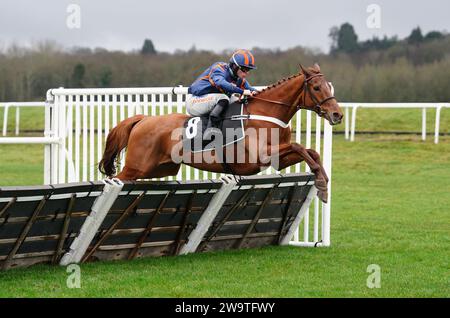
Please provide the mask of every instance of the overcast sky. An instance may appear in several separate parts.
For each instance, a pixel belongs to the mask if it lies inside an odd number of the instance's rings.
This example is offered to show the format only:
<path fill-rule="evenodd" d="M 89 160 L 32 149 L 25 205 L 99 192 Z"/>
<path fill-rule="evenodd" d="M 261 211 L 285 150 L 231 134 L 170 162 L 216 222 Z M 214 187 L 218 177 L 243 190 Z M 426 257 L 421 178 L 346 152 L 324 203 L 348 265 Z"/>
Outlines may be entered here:
<path fill-rule="evenodd" d="M 12 43 L 28 45 L 44 40 L 56 41 L 66 47 L 78 46 L 103 47 L 112 50 L 123 50 L 127 51 L 140 48 L 145 38 L 151 39 L 157 50 L 172 52 L 176 49 L 186 50 L 195 45 L 197 49 L 204 49 L 218 51 L 231 48 L 248 48 L 257 47 L 285 49 L 299 45 L 328 51 L 330 44 L 328 35 L 330 27 L 340 25 L 345 22 L 351 22 L 361 40 L 374 36 L 397 35 L 402 38 L 408 35 L 414 27 L 420 26 L 425 33 L 431 30 L 450 31 L 450 0 L 409 1 L 405 0 L 310 0 L 306 1 L 282 0 L 192 0 L 188 1 L 158 0 L 147 1 L 129 0 L 110 1 L 102 0 L 16 0 L 12 1 L 0 0 L 0 48 L 8 47 Z M 377 4 L 381 10 L 380 15 L 381 28 L 368 28 L 367 19 L 374 11 L 368 13 L 367 9 L 370 4 Z M 73 23 L 73 11 L 67 12 L 69 4 L 78 4 L 80 9 L 80 28 L 68 28 L 67 23 L 68 18 Z"/>

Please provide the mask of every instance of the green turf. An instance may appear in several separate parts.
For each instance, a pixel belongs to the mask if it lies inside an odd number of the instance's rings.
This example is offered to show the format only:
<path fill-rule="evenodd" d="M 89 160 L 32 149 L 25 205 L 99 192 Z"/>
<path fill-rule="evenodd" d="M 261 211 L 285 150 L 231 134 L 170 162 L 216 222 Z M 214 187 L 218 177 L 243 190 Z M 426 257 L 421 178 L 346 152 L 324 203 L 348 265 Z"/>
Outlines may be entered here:
<path fill-rule="evenodd" d="M 149 258 L 126 262 L 106 262 L 86 264 L 81 266 L 81 289 L 71 289 L 66 286 L 68 275 L 65 268 L 41 265 L 25 269 L 16 269 L 0 273 L 0 297 L 224 297 L 448 297 L 450 293 L 450 268 L 449 261 L 450 239 L 450 166 L 450 137 L 443 137 L 437 146 L 430 141 L 421 142 L 419 136 L 358 136 L 357 142 L 349 143 L 340 135 L 334 137 L 333 162 L 333 192 L 331 227 L 332 246 L 328 248 L 271 247 L 260 249 L 198 254 L 179 257 Z M 38 146 L 1 146 L 0 169 L 2 173 L 2 184 L 38 184 L 42 179 L 42 148 Z M 370 289 L 366 285 L 369 264 L 378 264 L 381 268 L 381 288 Z"/>
<path fill-rule="evenodd" d="M 28 130 L 43 130 L 45 127 L 44 107 L 21 107 L 19 115 L 19 131 Z M 13 136 L 16 128 L 16 107 L 10 107 L 8 111 L 8 119 L 7 124 L 8 136 Z M 0 117 L 2 125 L 1 127 L 3 128 L 4 113 L 4 107 L 0 107 Z"/>
<path fill-rule="evenodd" d="M 7 185 L 39 185 L 43 184 L 44 176 L 43 164 L 44 160 L 44 145 L 0 145 L 0 185 L 6 186 Z"/>
<path fill-rule="evenodd" d="M 81 289 L 71 289 L 66 286 L 66 268 L 42 265 L 0 272 L 0 297 L 246 297 L 450 297 L 450 266 L 449 262 L 450 240 L 450 136 L 442 136 L 438 145 L 433 144 L 431 136 L 423 143 L 418 135 L 395 136 L 391 135 L 358 135 L 354 144 L 344 140 L 343 135 L 335 135 L 333 146 L 333 168 L 331 234 L 332 246 L 328 248 L 271 247 L 260 249 L 189 255 L 180 257 L 150 258 L 124 262 L 104 262 L 81 265 Z M 0 145 L 0 185 L 20 185 L 43 184 L 43 145 Z M 421 132 L 421 110 L 385 110 L 359 109 L 358 114 L 357 131 L 372 131 L 392 130 Z M 36 108 L 21 113 L 21 129 L 42 129 L 43 119 Z M 381 266 L 381 288 L 370 289 L 366 286 L 367 268 L 371 263 Z M 450 114 L 445 108 L 442 113 L 441 132 L 449 132 Z M 434 111 L 427 111 L 428 132 L 434 132 Z M 15 112 L 11 112 L 9 130 L 13 129 Z M 335 130 L 343 131 L 343 124 Z"/>

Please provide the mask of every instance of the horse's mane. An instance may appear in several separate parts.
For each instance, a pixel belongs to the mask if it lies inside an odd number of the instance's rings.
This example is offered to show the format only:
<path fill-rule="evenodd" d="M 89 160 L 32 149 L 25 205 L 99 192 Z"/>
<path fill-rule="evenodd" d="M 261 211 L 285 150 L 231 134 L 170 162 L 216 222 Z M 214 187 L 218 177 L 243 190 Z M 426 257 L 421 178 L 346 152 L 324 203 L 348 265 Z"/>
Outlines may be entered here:
<path fill-rule="evenodd" d="M 300 76 L 303 75 L 303 72 L 301 71 L 298 73 L 285 78 L 283 78 L 276 82 L 259 91 L 255 96 L 266 92 L 292 79 Z M 316 73 L 318 71 L 313 68 L 308 68 L 308 72 L 309 71 Z"/>

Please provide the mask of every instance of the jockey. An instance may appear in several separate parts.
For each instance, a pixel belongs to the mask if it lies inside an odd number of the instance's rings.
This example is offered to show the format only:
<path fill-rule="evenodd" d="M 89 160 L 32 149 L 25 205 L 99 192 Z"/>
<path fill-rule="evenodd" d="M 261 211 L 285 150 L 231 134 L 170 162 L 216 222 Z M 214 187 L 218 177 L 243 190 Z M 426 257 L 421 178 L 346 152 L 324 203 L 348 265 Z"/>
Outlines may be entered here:
<path fill-rule="evenodd" d="M 240 94 L 246 96 L 253 95 L 257 90 L 250 85 L 246 80 L 249 70 L 256 69 L 254 57 L 250 51 L 241 49 L 234 52 L 230 59 L 228 64 L 223 62 L 217 62 L 213 64 L 202 73 L 193 83 L 188 90 L 188 95 L 186 101 L 187 112 L 193 116 L 200 116 L 208 114 L 210 115 L 207 129 L 213 127 L 217 127 L 222 113 L 230 103 L 235 101 L 236 97 L 231 94 Z"/>

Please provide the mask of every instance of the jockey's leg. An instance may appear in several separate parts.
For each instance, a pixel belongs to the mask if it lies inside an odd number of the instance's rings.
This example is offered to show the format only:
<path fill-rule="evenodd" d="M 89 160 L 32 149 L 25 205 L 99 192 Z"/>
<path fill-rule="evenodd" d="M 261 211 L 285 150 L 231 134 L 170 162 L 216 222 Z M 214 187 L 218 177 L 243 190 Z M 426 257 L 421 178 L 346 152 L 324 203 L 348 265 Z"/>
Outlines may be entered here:
<path fill-rule="evenodd" d="M 212 111 L 210 113 L 207 129 L 217 127 L 221 119 L 221 115 L 228 106 L 229 104 L 229 100 L 227 99 L 220 99 L 214 107 Z"/>
<path fill-rule="evenodd" d="M 192 116 L 205 116 L 209 114 L 215 107 L 219 101 L 224 99 L 229 101 L 229 97 L 225 94 L 211 93 L 213 94 L 208 94 L 200 96 L 191 95 L 189 94 L 186 99 L 186 106 L 188 114 Z"/>

